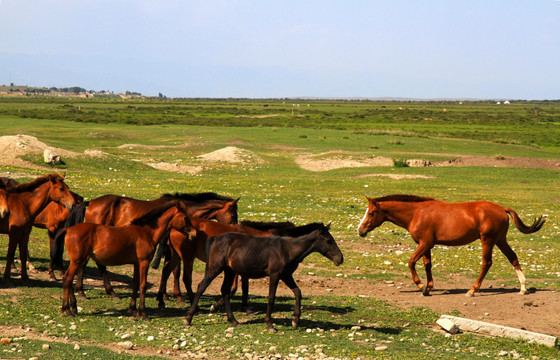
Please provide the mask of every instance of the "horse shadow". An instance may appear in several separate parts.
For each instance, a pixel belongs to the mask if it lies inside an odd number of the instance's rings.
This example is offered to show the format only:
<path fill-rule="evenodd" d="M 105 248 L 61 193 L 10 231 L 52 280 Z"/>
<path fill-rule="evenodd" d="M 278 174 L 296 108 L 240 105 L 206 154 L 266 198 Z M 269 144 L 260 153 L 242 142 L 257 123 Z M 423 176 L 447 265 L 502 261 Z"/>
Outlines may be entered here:
<path fill-rule="evenodd" d="M 476 294 L 481 295 L 483 294 L 488 295 L 499 295 L 519 293 L 519 289 L 514 287 L 510 287 L 496 288 L 492 287 L 490 288 L 482 288 L 478 290 Z M 470 288 L 453 288 L 451 289 L 441 288 L 430 290 L 429 296 L 461 295 L 466 295 Z M 551 289 L 539 288 L 532 287 L 527 289 L 527 294 L 532 294 L 538 292 L 551 291 L 555 291 Z M 420 294 L 422 293 L 416 289 L 412 289 L 408 290 L 400 290 L 401 293 Z"/>

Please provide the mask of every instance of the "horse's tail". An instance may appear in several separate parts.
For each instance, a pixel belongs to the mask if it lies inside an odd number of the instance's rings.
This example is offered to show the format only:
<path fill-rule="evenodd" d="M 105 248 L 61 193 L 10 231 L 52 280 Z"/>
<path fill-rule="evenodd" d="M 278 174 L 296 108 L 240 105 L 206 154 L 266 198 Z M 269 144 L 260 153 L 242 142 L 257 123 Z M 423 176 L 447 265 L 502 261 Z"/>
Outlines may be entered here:
<path fill-rule="evenodd" d="M 168 250 L 168 242 L 170 238 L 170 234 L 171 230 L 168 230 L 165 236 L 164 235 L 158 244 L 158 248 L 156 253 L 152 261 L 152 263 L 151 267 L 154 269 L 158 269 L 161 261 L 161 258 L 165 255 Z"/>
<path fill-rule="evenodd" d="M 85 201 L 73 207 L 67 219 L 66 218 L 65 228 L 84 222 L 85 218 L 85 214 L 88 204 L 89 206 L 89 201 Z"/>
<path fill-rule="evenodd" d="M 62 229 L 58 230 L 54 238 L 54 243 L 51 252 L 50 256 L 54 266 L 58 268 L 63 268 L 63 260 L 64 244 L 67 228 Z"/>
<path fill-rule="evenodd" d="M 529 234 L 534 233 L 540 230 L 546 220 L 542 215 L 534 220 L 533 224 L 530 226 L 525 225 L 514 210 L 510 208 L 504 208 L 505 211 L 511 216 L 515 226 L 520 231 L 525 234 Z"/>

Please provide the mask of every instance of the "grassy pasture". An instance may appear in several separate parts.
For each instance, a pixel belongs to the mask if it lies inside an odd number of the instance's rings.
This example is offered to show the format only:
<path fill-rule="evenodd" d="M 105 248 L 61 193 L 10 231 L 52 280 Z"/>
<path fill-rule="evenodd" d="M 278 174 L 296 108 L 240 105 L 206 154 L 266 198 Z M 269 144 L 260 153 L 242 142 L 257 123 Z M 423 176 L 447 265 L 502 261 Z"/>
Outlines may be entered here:
<path fill-rule="evenodd" d="M 515 208 L 525 222 L 544 212 L 549 221 L 541 231 L 528 237 L 513 228 L 509 235 L 510 244 L 518 253 L 530 285 L 560 290 L 559 171 L 546 169 L 473 167 L 373 167 L 343 168 L 320 172 L 304 170 L 295 164 L 296 157 L 312 153 L 318 159 L 330 158 L 329 151 L 335 151 L 337 156 L 361 158 L 380 156 L 398 159 L 444 160 L 457 154 L 560 159 L 560 105 L 527 103 L 499 107 L 493 104 L 322 102 L 300 102 L 300 108 L 291 102 L 191 101 L 117 101 L 25 98 L 0 100 L 0 135 L 28 134 L 50 145 L 81 153 L 88 149 L 101 150 L 109 155 L 99 158 L 82 156 L 64 159 L 69 187 L 89 199 L 111 193 L 149 200 L 165 192 L 213 191 L 240 199 L 239 219 L 291 221 L 300 224 L 315 221 L 332 222 L 332 232 L 345 254 L 345 263 L 338 269 L 317 254 L 308 258 L 298 271 L 307 273 L 312 265 L 316 277 L 326 280 L 339 274 L 367 281 L 410 279 L 406 264 L 414 245 L 407 232 L 387 223 L 362 240 L 355 231 L 366 205 L 364 196 L 381 196 L 397 192 L 431 196 L 447 201 L 488 200 Z M 265 334 L 262 314 L 267 299 L 258 295 L 253 301 L 258 314 L 251 318 L 236 314 L 242 325 L 232 334 L 225 332 L 229 326 L 221 315 L 197 315 L 191 328 L 184 327 L 184 310 L 172 302 L 165 313 L 156 312 L 155 296 L 150 295 L 146 305 L 153 310 L 149 321 L 136 321 L 126 316 L 129 288 L 119 289 L 122 300 L 116 303 L 104 297 L 101 290 L 90 290 L 90 301 L 78 303 L 83 308 L 77 318 L 60 318 L 61 285 L 36 279 L 26 288 L 15 278 L 16 288 L 0 288 L 0 325 L 26 329 L 27 339 L 0 346 L 0 358 L 58 357 L 73 358 L 127 358 L 133 356 L 115 351 L 122 335 L 130 334 L 138 349 L 132 355 L 150 357 L 202 352 L 213 358 L 244 358 L 246 354 L 312 357 L 322 354 L 338 358 L 391 358 L 400 359 L 465 358 L 496 357 L 501 350 L 514 350 L 523 357 L 555 358 L 558 350 L 518 342 L 463 335 L 448 338 L 430 329 L 439 314 L 422 307 L 404 311 L 376 299 L 342 296 L 307 296 L 305 287 L 301 328 L 295 331 L 289 327 L 293 297 L 280 297 L 274 315 L 280 334 Z M 435 280 L 460 274 L 475 278 L 479 271 L 480 253 L 478 242 L 471 246 L 434 251 Z M 208 163 L 197 157 L 228 146 L 249 150 L 261 161 L 246 164 Z M 33 230 L 31 252 L 39 271 L 48 268 L 48 247 L 44 230 Z M 487 279 L 501 279 L 510 286 L 517 286 L 510 264 L 498 252 Z M 157 170 L 145 164 L 150 161 L 204 167 L 203 171 L 195 175 Z M 409 250 L 366 255 L 355 249 L 373 244 L 387 250 L 399 242 Z M 49 171 L 0 165 L 0 170 L 28 174 L 27 180 Z M 428 178 L 362 177 L 382 174 L 422 175 Z M 25 155 L 25 159 L 41 167 L 42 155 Z M 50 335 L 57 340 L 49 351 L 40 348 Z M 127 266 L 113 271 L 129 275 Z M 467 260 L 460 264 L 453 261 L 456 255 Z M 385 352 L 374 351 L 377 346 L 388 346 Z M 0 261 L 5 262 L 5 250 L 1 250 Z M 204 267 L 198 263 L 195 271 L 202 272 Z M 8 238 L 0 236 L 4 249 Z M 206 311 L 210 299 L 201 304 Z"/>

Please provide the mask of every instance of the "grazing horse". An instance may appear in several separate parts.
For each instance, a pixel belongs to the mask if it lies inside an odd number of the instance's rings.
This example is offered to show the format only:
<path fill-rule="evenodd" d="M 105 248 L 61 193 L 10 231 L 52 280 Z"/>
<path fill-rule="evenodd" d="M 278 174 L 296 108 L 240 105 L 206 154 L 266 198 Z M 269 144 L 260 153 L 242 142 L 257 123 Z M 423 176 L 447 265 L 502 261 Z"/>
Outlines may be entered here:
<path fill-rule="evenodd" d="M 329 226 L 324 226 L 320 229 L 299 237 L 281 237 L 277 236 L 261 237 L 238 233 L 228 233 L 211 238 L 208 242 L 207 248 L 208 260 L 203 280 L 199 283 L 196 295 L 187 315 L 186 322 L 190 325 L 198 304 L 199 299 L 209 285 L 220 273 L 224 272 L 224 278 L 221 290 L 228 319 L 234 326 L 238 324 L 231 311 L 230 298 L 230 290 L 235 274 L 252 278 L 260 278 L 268 276 L 270 279 L 267 312 L 265 318 L 268 331 L 274 332 L 275 330 L 271 321 L 272 308 L 275 302 L 276 290 L 280 279 L 295 293 L 295 307 L 292 324 L 295 329 L 298 325 L 301 312 L 301 291 L 292 276 L 299 264 L 311 253 L 318 252 L 332 261 L 338 266 L 343 262 L 343 256 L 329 230 Z"/>
<path fill-rule="evenodd" d="M 431 255 L 431 249 L 436 245 L 457 246 L 466 245 L 480 238 L 482 245 L 482 271 L 473 286 L 468 292 L 466 296 L 473 296 L 480 288 L 483 280 L 492 264 L 492 251 L 495 244 L 501 250 L 515 268 L 520 284 L 520 294 L 526 294 L 525 277 L 520 266 L 517 256 L 507 242 L 507 235 L 509 224 L 508 213 L 512 218 L 515 225 L 523 234 L 534 233 L 540 229 L 545 221 L 542 216 L 536 219 L 531 226 L 525 225 L 514 210 L 488 201 L 478 201 L 455 203 L 447 203 L 430 198 L 407 195 L 392 195 L 373 199 L 368 197 L 368 207 L 358 229 L 359 235 L 363 237 L 386 221 L 407 229 L 418 246 L 408 262 L 413 281 L 422 291 L 422 295 L 428 295 L 433 286 Z M 415 264 L 423 256 L 427 280 L 427 284 L 423 285 L 415 269 Z"/>
<path fill-rule="evenodd" d="M 157 297 L 160 309 L 165 309 L 164 296 L 167 281 L 172 270 L 176 268 L 182 259 L 183 265 L 183 282 L 186 288 L 188 297 L 191 304 L 194 298 L 194 293 L 192 290 L 192 274 L 195 257 L 207 263 L 206 244 L 209 238 L 228 232 L 236 232 L 262 236 L 272 235 L 287 227 L 291 229 L 294 225 L 290 222 L 282 223 L 268 223 L 242 222 L 242 224 L 223 224 L 203 218 L 195 217 L 191 217 L 190 220 L 194 228 L 198 231 L 195 237 L 189 238 L 176 231 L 171 231 L 170 236 L 171 251 L 170 258 L 166 260 L 162 272 L 159 291 Z M 183 302 L 180 291 L 173 293 L 179 303 Z M 232 286 L 232 294 L 237 288 L 237 277 Z M 159 259 L 154 259 L 153 267 L 158 268 L 156 263 Z M 158 252 L 159 256 L 164 250 L 163 245 Z M 246 223 L 256 227 L 242 225 Z M 216 304 L 215 307 L 217 307 L 222 304 Z"/>
<path fill-rule="evenodd" d="M 37 216 L 52 202 L 58 203 L 69 209 L 74 205 L 75 201 L 68 187 L 64 182 L 64 176 L 56 174 L 50 174 L 48 175 L 39 177 L 32 181 L 14 186 L 7 189 L 8 195 L 8 203 L 9 215 L 0 219 L 0 233 L 9 234 L 9 242 L 6 266 L 4 273 L 4 281 L 9 282 L 16 249 L 19 245 L 21 264 L 21 280 L 28 281 L 27 267 L 25 265 L 28 258 L 28 245 L 30 232 Z"/>
<path fill-rule="evenodd" d="M 153 209 L 167 203 L 179 200 L 186 208 L 187 216 L 196 216 L 216 220 L 223 223 L 237 223 L 237 203 L 239 199 L 235 199 L 210 192 L 201 193 L 165 194 L 156 200 L 141 200 L 115 195 L 105 195 L 76 206 L 68 218 L 67 227 L 83 222 L 114 226 L 126 225 L 133 219 L 141 216 Z M 97 264 L 103 280 L 106 294 L 115 298 L 117 297 L 107 277 L 106 268 L 103 264 Z M 83 290 L 83 268 L 78 273 L 76 288 L 80 297 L 85 298 L 85 294 Z M 175 285 L 178 293 L 179 274 L 175 273 Z M 54 256 L 62 258 L 62 249 L 57 249 Z"/>
<path fill-rule="evenodd" d="M 81 223 L 66 229 L 65 243 L 70 260 L 70 264 L 63 279 L 63 302 L 61 310 L 63 314 L 72 316 L 77 313 L 77 305 L 72 286 L 74 275 L 91 257 L 95 262 L 108 266 L 134 264 L 133 288 L 129 310 L 132 314 L 136 309 L 136 299 L 140 289 L 140 298 L 136 316 L 146 318 L 145 305 L 145 297 L 148 268 L 159 242 L 166 241 L 166 237 L 171 229 L 182 232 L 189 236 L 193 236 L 194 232 L 187 216 L 178 208 L 179 202 L 172 202 L 160 206 L 156 208 L 125 226 L 110 226 L 88 223 Z"/>
<path fill-rule="evenodd" d="M 35 219 L 33 226 L 43 229 L 46 229 L 48 233 L 50 250 L 52 251 L 55 236 L 59 230 L 63 229 L 70 212 L 66 207 L 54 202 L 50 202 L 43 211 L 42 210 Z M 0 183 L 4 183 L 8 187 L 15 187 L 20 183 L 13 179 L 5 177 L 0 177 Z M 84 201 L 83 197 L 71 191 L 71 193 L 74 199 L 76 205 Z M 51 280 L 55 280 L 53 266 L 53 262 L 51 259 L 48 270 L 48 273 Z M 28 259 L 28 265 L 32 267 L 30 260 Z"/>

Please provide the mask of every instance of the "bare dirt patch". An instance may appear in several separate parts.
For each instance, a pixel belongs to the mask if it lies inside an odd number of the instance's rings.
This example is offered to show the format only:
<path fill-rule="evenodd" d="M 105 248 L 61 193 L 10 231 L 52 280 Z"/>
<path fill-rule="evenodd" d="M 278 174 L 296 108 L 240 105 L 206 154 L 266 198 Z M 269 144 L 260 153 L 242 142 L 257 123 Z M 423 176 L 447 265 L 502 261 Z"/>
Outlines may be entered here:
<path fill-rule="evenodd" d="M 560 170 L 560 160 L 552 159 L 525 158 L 515 157 L 489 156 L 450 154 L 426 153 L 421 153 L 425 155 L 449 157 L 449 159 L 437 161 L 431 161 L 424 159 L 409 159 L 406 162 L 409 167 L 444 167 L 448 166 L 453 167 L 470 167 L 474 166 L 487 167 L 515 167 L 536 168 Z M 297 165 L 304 169 L 312 171 L 326 171 L 340 168 L 359 167 L 390 167 L 394 166 L 394 161 L 390 158 L 381 156 L 369 158 L 359 154 L 346 151 L 334 150 L 328 152 L 317 154 L 306 154 L 296 157 L 295 161 Z"/>
<path fill-rule="evenodd" d="M 355 178 L 379 177 L 385 177 L 396 180 L 411 179 L 432 179 L 436 177 L 432 176 L 420 175 L 402 174 L 367 174 L 363 175 L 360 175 Z"/>
<path fill-rule="evenodd" d="M 296 157 L 295 162 L 297 165 L 306 170 L 313 171 L 326 171 L 340 168 L 355 167 L 391 166 L 395 164 L 391 158 L 381 157 L 365 158 L 353 155 L 352 153 L 344 151 L 330 151 L 319 154 L 307 154 Z"/>

